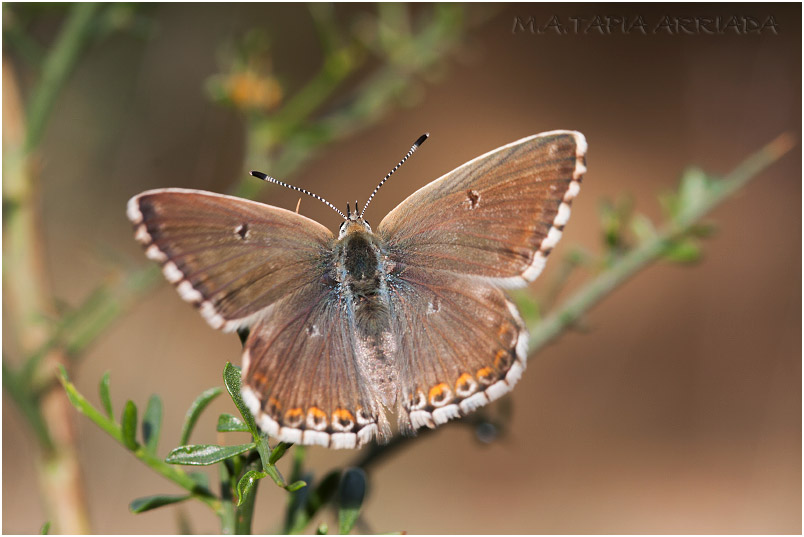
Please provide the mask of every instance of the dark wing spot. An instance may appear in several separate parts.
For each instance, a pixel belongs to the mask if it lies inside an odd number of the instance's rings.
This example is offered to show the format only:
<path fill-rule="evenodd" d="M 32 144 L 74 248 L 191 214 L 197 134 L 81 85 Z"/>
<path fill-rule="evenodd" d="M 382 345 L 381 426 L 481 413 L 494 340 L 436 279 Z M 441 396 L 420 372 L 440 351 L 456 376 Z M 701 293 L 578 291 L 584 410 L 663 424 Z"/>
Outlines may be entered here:
<path fill-rule="evenodd" d="M 246 239 L 246 237 L 248 233 L 248 224 L 244 223 L 244 224 L 239 225 L 235 230 L 238 235 L 239 235 L 241 239 Z"/>
<path fill-rule="evenodd" d="M 476 191 L 471 189 L 467 191 L 467 196 L 470 203 L 470 209 L 475 209 L 479 202 L 480 198 L 480 194 Z"/>

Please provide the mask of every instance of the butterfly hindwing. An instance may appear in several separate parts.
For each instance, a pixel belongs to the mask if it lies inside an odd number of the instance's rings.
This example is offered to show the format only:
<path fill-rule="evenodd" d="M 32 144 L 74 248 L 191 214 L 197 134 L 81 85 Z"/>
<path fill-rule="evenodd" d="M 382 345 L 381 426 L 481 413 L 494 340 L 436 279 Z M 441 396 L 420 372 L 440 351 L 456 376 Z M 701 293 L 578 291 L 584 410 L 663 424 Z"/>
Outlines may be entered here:
<path fill-rule="evenodd" d="M 397 341 L 396 360 L 400 371 L 401 403 L 405 413 L 400 418 L 407 417 L 414 428 L 439 425 L 452 418 L 458 418 L 498 398 L 514 386 L 526 366 L 527 332 L 515 307 L 500 289 L 490 284 L 443 272 L 407 267 L 391 276 L 389 285 L 392 305 L 393 331 Z M 403 427 L 408 425 L 401 419 Z"/>
<path fill-rule="evenodd" d="M 555 131 L 521 139 L 474 159 L 418 190 L 388 214 L 379 225 L 378 233 L 387 244 L 391 256 L 397 262 L 422 268 L 485 277 L 504 287 L 522 286 L 539 275 L 547 256 L 558 241 L 570 214 L 570 204 L 579 191 L 581 178 L 585 171 L 586 142 L 582 134 L 572 131 Z"/>
<path fill-rule="evenodd" d="M 337 448 L 357 448 L 376 436 L 383 440 L 389 436 L 390 431 L 372 385 L 367 380 L 360 363 L 358 343 L 344 303 L 329 285 L 309 285 L 294 292 L 272 308 L 271 318 L 254 325 L 246 342 L 243 367 L 243 397 L 263 430 L 275 438 L 287 442 L 322 445 Z"/>

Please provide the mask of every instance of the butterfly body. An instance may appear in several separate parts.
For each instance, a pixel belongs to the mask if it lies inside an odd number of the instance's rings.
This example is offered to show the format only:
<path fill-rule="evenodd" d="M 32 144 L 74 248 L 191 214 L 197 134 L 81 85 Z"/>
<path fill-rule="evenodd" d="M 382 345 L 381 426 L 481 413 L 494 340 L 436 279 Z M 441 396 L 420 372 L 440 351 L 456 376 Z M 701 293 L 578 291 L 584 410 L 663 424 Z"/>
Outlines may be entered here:
<path fill-rule="evenodd" d="M 395 403 L 397 374 L 394 364 L 394 337 L 391 331 L 391 318 L 388 279 L 393 265 L 389 262 L 383 243 L 362 219 L 345 223 L 334 249 L 335 257 L 334 271 L 338 284 L 336 291 L 356 343 L 361 368 L 370 384 L 374 386 L 382 403 L 388 408 Z"/>
<path fill-rule="evenodd" d="M 395 413 L 402 433 L 439 425 L 467 414 L 509 392 L 526 367 L 527 332 L 518 311 L 501 289 L 524 285 L 537 276 L 562 233 L 585 168 L 586 139 L 575 131 L 555 131 L 521 139 L 474 159 L 415 192 L 382 220 L 375 232 L 358 213 L 346 215 L 336 235 L 317 222 L 287 210 L 227 196 L 194 190 L 164 189 L 145 192 L 129 200 L 128 215 L 148 257 L 160 263 L 167 279 L 176 286 L 182 298 L 196 306 L 211 326 L 228 331 L 249 327 L 243 355 L 243 398 L 263 431 L 282 441 L 342 448 L 356 448 L 375 438 L 385 442 L 392 432 L 386 412 Z"/>

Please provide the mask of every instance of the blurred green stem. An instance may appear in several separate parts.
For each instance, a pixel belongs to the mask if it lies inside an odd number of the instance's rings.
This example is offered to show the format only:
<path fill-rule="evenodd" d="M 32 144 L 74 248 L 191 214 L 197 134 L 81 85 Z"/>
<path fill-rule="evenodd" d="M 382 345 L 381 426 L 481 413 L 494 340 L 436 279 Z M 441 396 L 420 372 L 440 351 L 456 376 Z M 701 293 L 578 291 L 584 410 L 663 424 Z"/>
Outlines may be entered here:
<path fill-rule="evenodd" d="M 76 3 L 71 6 L 69 14 L 57 38 L 50 48 L 41 70 L 41 77 L 32 92 L 27 109 L 27 135 L 24 148 L 26 153 L 35 149 L 40 141 L 54 104 L 61 90 L 77 63 L 83 50 L 93 37 L 96 21 L 96 16 L 103 7 L 102 3 Z"/>
<path fill-rule="evenodd" d="M 619 258 L 611 266 L 591 280 L 551 313 L 528 328 L 530 332 L 529 353 L 533 354 L 579 320 L 581 316 L 620 285 L 653 262 L 661 258 L 669 244 L 679 237 L 684 235 L 709 212 L 790 150 L 796 144 L 792 134 L 784 133 L 749 157 L 730 173 L 716 183 L 717 187 L 710 190 L 698 203 L 679 214 L 677 218 L 665 224 L 653 238 L 646 240 Z"/>
<path fill-rule="evenodd" d="M 78 62 L 80 54 L 92 39 L 96 14 L 103 8 L 103 4 L 73 4 L 58 35 L 48 50 L 41 67 L 40 77 L 32 88 L 29 102 L 23 104 L 15 71 L 8 59 L 4 57 L 3 154 L 4 256 L 4 309 L 11 319 L 13 328 L 10 332 L 22 354 L 26 356 L 43 349 L 37 361 L 36 374 L 45 388 L 41 393 L 32 389 L 32 384 L 22 383 L 13 398 L 25 411 L 41 442 L 37 470 L 47 516 L 58 533 L 88 533 L 90 529 L 82 479 L 75 448 L 74 416 L 70 411 L 64 392 L 47 379 L 53 379 L 55 366 L 68 360 L 59 348 L 48 348 L 49 330 L 44 321 L 55 309 L 45 270 L 44 242 L 42 238 L 38 195 L 38 148 L 52 109 L 62 88 Z M 4 354 L 4 371 L 10 371 Z"/>

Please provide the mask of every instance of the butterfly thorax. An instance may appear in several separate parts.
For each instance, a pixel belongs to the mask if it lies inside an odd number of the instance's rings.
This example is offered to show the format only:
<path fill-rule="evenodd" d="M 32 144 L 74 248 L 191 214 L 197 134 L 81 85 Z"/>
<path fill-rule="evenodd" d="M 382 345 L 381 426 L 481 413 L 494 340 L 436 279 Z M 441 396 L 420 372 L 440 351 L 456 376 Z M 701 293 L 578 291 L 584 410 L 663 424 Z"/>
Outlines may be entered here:
<path fill-rule="evenodd" d="M 349 222 L 344 233 L 335 245 L 335 278 L 338 283 L 342 297 L 353 310 L 356 326 L 362 333 L 375 334 L 388 326 L 388 306 L 384 267 L 383 262 L 384 257 L 382 244 L 379 238 L 371 232 L 369 228 L 358 222 Z"/>

